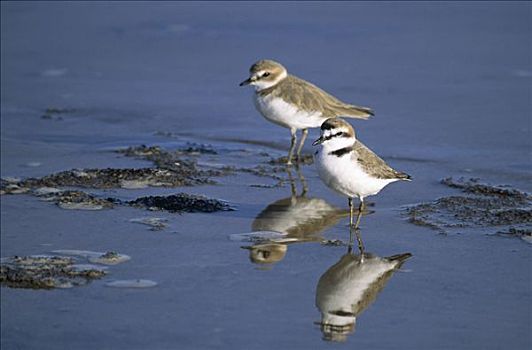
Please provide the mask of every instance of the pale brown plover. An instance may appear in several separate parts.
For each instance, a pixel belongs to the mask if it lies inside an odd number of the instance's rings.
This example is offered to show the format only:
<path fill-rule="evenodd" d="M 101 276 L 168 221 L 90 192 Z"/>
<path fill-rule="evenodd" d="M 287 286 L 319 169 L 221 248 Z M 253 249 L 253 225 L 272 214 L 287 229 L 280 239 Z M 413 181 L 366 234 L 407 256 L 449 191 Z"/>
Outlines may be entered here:
<path fill-rule="evenodd" d="M 368 196 L 375 195 L 388 184 L 400 180 L 410 180 L 411 178 L 408 174 L 394 170 L 379 157 L 355 138 L 355 132 L 352 126 L 341 118 L 329 118 L 321 125 L 321 136 L 312 145 L 322 145 L 315 154 L 315 161 L 319 176 L 327 186 L 342 195 L 347 196 L 350 209 L 350 223 L 353 228 L 353 206 L 352 199 L 357 196 L 360 201 L 359 211 L 354 229 L 358 228 L 364 204 L 364 199 Z"/>
<path fill-rule="evenodd" d="M 287 164 L 291 164 L 296 141 L 296 133 L 298 129 L 302 129 L 302 136 L 296 153 L 299 160 L 303 145 L 308 133 L 308 128 L 319 127 L 328 118 L 341 116 L 352 118 L 366 119 L 374 113 L 370 108 L 347 104 L 339 100 L 311 83 L 292 75 L 288 74 L 286 69 L 280 64 L 271 60 L 260 60 L 250 67 L 250 77 L 239 85 L 252 85 L 255 89 L 254 100 L 257 110 L 269 121 L 289 129 L 291 134 L 291 142 Z"/>

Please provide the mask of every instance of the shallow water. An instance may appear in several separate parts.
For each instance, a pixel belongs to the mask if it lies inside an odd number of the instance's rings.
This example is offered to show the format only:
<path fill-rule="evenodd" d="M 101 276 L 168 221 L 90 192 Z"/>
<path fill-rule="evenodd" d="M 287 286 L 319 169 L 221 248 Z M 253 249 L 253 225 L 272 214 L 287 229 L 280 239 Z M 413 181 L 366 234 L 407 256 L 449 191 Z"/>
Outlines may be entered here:
<path fill-rule="evenodd" d="M 82 3 L 1 3 L 1 176 L 32 177 L 75 168 L 142 167 L 149 163 L 110 152 L 117 148 L 143 144 L 174 148 L 187 142 L 211 144 L 219 155 L 201 155 L 200 162 L 211 165 L 253 166 L 267 159 L 285 154 L 290 133 L 266 121 L 253 109 L 249 90 L 237 87 L 253 61 L 265 57 L 280 60 L 290 71 L 317 84 L 346 101 L 373 107 L 377 115 L 369 121 L 353 121 L 360 138 L 393 166 L 414 176 L 414 182 L 392 184 L 371 200 L 375 204 L 362 220 L 362 237 L 368 251 L 381 258 L 408 252 L 413 255 L 385 284 L 372 303 L 356 317 L 356 327 L 339 347 L 439 349 L 530 349 L 532 300 L 531 245 L 520 239 L 491 235 L 498 229 L 453 230 L 445 235 L 406 222 L 402 207 L 460 192 L 438 183 L 445 176 L 466 176 L 531 192 L 530 139 L 532 59 L 531 54 L 531 5 L 526 3 L 221 3 L 98 4 Z M 239 210 L 230 212 L 177 214 L 122 207 L 100 211 L 67 211 L 29 195 L 1 196 L 1 256 L 44 254 L 57 250 L 119 251 L 132 259 L 113 268 L 109 276 L 76 289 L 44 291 L 1 288 L 1 349 L 32 348 L 205 349 L 328 348 L 336 345 L 322 339 L 316 294 L 319 278 L 347 253 L 348 219 L 332 208 L 347 209 L 347 201 L 323 187 L 313 166 L 302 167 L 311 201 L 287 201 L 292 191 L 288 182 L 278 188 L 274 179 L 243 173 L 216 179 L 220 184 L 172 189 L 155 188 L 98 190 L 90 192 L 130 200 L 143 196 L 185 192 L 224 200 Z M 261 243 L 235 241 L 231 235 L 283 228 L 296 243 L 242 250 Z M 107 282 L 148 279 L 158 284 L 151 288 L 107 288 Z M 156 231 L 130 221 L 151 216 L 166 220 L 167 227 Z M 254 265 L 249 258 L 263 254 L 276 263 Z M 72 109 L 42 119 L 48 108 Z M 322 218 L 306 214 L 329 213 Z M 308 141 L 304 151 L 313 151 Z M 309 140 L 318 136 L 312 129 Z"/>

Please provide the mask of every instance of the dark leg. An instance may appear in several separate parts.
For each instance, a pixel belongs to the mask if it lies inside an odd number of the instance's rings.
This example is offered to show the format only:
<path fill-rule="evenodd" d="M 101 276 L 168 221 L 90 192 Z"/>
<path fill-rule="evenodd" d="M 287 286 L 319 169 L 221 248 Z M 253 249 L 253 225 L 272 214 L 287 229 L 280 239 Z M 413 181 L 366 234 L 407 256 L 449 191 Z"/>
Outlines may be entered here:
<path fill-rule="evenodd" d="M 296 169 L 298 176 L 302 186 L 302 189 L 301 196 L 305 196 L 308 191 L 308 186 L 305 178 L 303 175 L 299 166 L 299 164 L 296 164 Z"/>
<path fill-rule="evenodd" d="M 350 222 L 349 220 L 350 235 L 348 248 L 348 252 L 351 253 L 352 252 L 353 240 L 353 207 L 352 198 L 350 197 L 348 198 L 348 202 L 350 213 Z"/>
<path fill-rule="evenodd" d="M 353 226 L 353 207 L 352 198 L 350 198 L 352 197 L 348 198 L 348 203 L 350 211 L 350 226 Z"/>
<path fill-rule="evenodd" d="M 290 128 L 291 136 L 291 143 L 288 156 L 287 165 L 292 165 L 292 159 L 294 150 L 296 143 L 297 138 L 296 135 L 296 129 L 292 128 L 291 130 Z"/>
<path fill-rule="evenodd" d="M 357 216 L 356 224 L 353 226 L 353 202 L 351 197 L 348 201 L 349 202 L 350 212 L 350 231 L 349 252 L 353 251 L 352 250 L 352 246 L 354 241 L 353 236 L 353 230 L 356 236 L 359 250 L 360 251 L 361 261 L 363 261 L 364 247 L 360 234 L 359 228 L 358 228 L 363 209 L 364 204 L 362 199 L 359 207 L 359 212 Z"/>
<path fill-rule="evenodd" d="M 354 241 L 353 236 L 353 232 L 354 232 L 357 239 L 358 247 L 360 255 L 360 260 L 363 261 L 365 248 L 360 234 L 360 230 L 355 228 L 352 226 L 350 226 L 350 239 L 348 247 L 348 252 L 352 254 L 353 245 Z"/>
<path fill-rule="evenodd" d="M 290 183 L 291 191 L 291 195 L 292 197 L 296 197 L 297 195 L 297 191 L 296 184 L 291 171 L 290 168 L 288 168 L 286 169 Z"/>
<path fill-rule="evenodd" d="M 357 239 L 359 251 L 360 253 L 360 259 L 362 263 L 364 256 L 364 245 L 360 234 L 360 230 L 358 229 L 352 228 L 352 231 L 354 231 Z M 352 233 L 351 234 L 352 236 Z"/>
<path fill-rule="evenodd" d="M 359 212 L 357 216 L 356 224 L 355 225 L 355 229 L 358 229 L 360 222 L 363 210 L 364 210 L 364 203 L 362 197 L 360 200 Z"/>
<path fill-rule="evenodd" d="M 301 159 L 301 153 L 303 146 L 308 134 L 308 129 L 303 129 L 301 138 L 297 151 L 297 161 L 299 162 Z"/>

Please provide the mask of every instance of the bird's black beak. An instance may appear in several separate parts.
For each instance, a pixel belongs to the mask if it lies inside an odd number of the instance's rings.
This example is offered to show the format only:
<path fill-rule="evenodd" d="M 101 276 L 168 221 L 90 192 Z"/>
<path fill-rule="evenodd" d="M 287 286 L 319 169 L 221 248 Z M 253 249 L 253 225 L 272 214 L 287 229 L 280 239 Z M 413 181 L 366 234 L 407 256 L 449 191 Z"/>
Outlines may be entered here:
<path fill-rule="evenodd" d="M 243 86 L 248 85 L 253 81 L 252 78 L 250 78 L 246 79 L 247 80 L 241 82 L 239 85 L 239 86 Z"/>
<path fill-rule="evenodd" d="M 321 136 L 311 144 L 314 146 L 315 146 L 323 143 L 324 139 Z"/>

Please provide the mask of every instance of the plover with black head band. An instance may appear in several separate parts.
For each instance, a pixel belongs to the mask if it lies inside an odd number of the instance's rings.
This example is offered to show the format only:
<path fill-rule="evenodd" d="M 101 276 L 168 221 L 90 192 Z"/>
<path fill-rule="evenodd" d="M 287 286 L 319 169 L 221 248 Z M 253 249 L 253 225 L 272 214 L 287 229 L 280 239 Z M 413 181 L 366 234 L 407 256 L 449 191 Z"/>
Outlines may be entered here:
<path fill-rule="evenodd" d="M 289 74 L 281 64 L 271 60 L 260 60 L 251 66 L 249 78 L 242 82 L 239 86 L 252 85 L 255 89 L 254 100 L 257 110 L 269 121 L 289 129 L 291 134 L 291 144 L 287 164 L 291 165 L 296 142 L 296 131 L 302 129 L 301 139 L 296 154 L 299 161 L 302 148 L 308 133 L 308 128 L 320 127 L 327 118 L 343 116 L 350 118 L 367 119 L 375 113 L 369 108 L 348 104 L 343 102 L 314 85 L 304 80 Z"/>
<path fill-rule="evenodd" d="M 401 180 L 411 181 L 410 175 L 395 170 L 389 166 L 379 157 L 356 138 L 354 128 L 341 118 L 329 118 L 321 126 L 321 135 L 312 145 L 322 145 L 315 154 L 315 162 L 320 178 L 327 186 L 340 194 L 348 197 L 350 212 L 350 223 L 353 228 L 353 206 L 352 199 L 357 196 L 360 201 L 359 211 L 354 229 L 358 228 L 364 204 L 364 199 L 369 196 L 378 194 L 387 184 Z"/>

